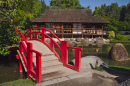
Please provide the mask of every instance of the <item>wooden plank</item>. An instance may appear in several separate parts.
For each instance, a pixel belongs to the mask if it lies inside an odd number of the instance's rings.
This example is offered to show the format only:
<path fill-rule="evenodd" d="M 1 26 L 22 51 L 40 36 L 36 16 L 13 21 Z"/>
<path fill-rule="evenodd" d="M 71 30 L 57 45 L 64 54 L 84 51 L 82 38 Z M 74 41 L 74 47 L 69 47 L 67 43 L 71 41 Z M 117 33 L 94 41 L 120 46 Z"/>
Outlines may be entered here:
<path fill-rule="evenodd" d="M 59 58 L 54 55 L 50 55 L 46 56 L 41 56 L 41 61 L 44 62 L 42 61 L 46 62 L 55 60 L 59 60 Z M 33 62 L 36 62 L 36 56 L 33 57 Z"/>
<path fill-rule="evenodd" d="M 71 69 L 67 68 L 63 66 L 60 66 L 56 68 L 52 68 L 47 70 L 43 70 L 42 73 L 42 80 L 45 81 L 53 79 L 62 77 L 71 75 L 77 73 L 77 72 Z"/>

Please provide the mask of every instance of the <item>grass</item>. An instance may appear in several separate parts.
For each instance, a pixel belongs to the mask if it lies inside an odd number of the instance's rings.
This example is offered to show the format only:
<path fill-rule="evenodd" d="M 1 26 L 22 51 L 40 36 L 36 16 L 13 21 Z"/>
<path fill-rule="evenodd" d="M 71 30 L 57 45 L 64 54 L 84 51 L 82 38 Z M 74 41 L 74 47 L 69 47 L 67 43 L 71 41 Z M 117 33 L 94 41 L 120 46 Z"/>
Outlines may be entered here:
<path fill-rule="evenodd" d="M 109 65 L 109 67 L 118 68 L 120 68 L 130 70 L 130 68 L 126 67 L 118 66 Z"/>
<path fill-rule="evenodd" d="M 114 39 L 110 42 L 130 42 L 130 35 L 125 35 L 124 34 L 125 38 L 124 40 L 120 40 Z"/>
<path fill-rule="evenodd" d="M 0 86 L 34 86 L 35 84 L 36 83 L 28 79 L 18 79 L 18 80 L 7 82 L 0 84 Z"/>
<path fill-rule="evenodd" d="M 125 72 L 126 73 L 130 73 L 130 68 L 126 67 L 118 66 L 109 65 L 109 68 L 116 69 L 114 70 Z"/>
<path fill-rule="evenodd" d="M 106 70 L 101 67 L 97 67 L 97 66 L 93 69 L 100 71 L 104 71 Z"/>

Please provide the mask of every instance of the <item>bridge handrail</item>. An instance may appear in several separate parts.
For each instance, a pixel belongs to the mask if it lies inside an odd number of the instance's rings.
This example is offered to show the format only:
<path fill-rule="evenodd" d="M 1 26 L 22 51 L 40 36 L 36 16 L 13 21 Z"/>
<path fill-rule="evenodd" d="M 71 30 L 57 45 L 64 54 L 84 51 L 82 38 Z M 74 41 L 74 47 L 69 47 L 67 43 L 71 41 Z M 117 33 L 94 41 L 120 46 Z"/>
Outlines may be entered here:
<path fill-rule="evenodd" d="M 43 29 L 49 32 L 61 42 L 61 40 L 52 32 L 45 28 L 39 26 L 36 26 L 31 28 L 32 29 L 38 28 Z M 26 33 L 30 31 L 30 29 L 29 29 L 24 35 L 28 34 Z"/>
<path fill-rule="evenodd" d="M 27 41 L 23 34 L 22 34 L 18 28 L 15 28 L 20 34 L 23 39 L 26 43 L 27 45 Z"/>

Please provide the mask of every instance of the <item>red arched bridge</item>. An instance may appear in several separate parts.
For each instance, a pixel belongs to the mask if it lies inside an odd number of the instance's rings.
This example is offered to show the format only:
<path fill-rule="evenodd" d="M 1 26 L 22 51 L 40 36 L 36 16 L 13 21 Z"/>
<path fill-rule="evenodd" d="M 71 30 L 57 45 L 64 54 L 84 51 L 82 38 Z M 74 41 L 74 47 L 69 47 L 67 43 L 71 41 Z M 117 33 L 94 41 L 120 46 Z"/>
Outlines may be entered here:
<path fill-rule="evenodd" d="M 81 52 L 82 48 L 80 48 L 68 46 L 68 41 L 62 41 L 53 33 L 47 29 L 42 27 L 36 26 L 37 27 L 33 27 L 27 31 L 24 35 L 17 29 L 21 36 L 20 41 L 21 39 L 20 44 L 18 52 L 18 55 L 16 55 L 17 59 L 21 59 L 19 63 L 20 68 L 20 72 L 22 72 L 22 63 L 24 67 L 24 68 L 27 73 L 27 77 L 30 79 L 32 78 L 36 80 L 37 83 L 39 83 L 42 81 L 50 80 L 56 78 L 70 75 L 78 72 L 76 72 L 76 71 L 80 72 L 81 56 Z M 75 49 L 75 66 L 68 64 L 68 51 L 69 47 L 71 49 Z M 60 42 L 60 45 L 52 38 L 46 33 L 48 33 L 50 34 Z M 55 49 L 56 46 L 59 49 L 60 53 L 60 54 L 57 53 Z M 50 41 L 50 43 L 47 43 L 45 40 L 47 37 Z"/>

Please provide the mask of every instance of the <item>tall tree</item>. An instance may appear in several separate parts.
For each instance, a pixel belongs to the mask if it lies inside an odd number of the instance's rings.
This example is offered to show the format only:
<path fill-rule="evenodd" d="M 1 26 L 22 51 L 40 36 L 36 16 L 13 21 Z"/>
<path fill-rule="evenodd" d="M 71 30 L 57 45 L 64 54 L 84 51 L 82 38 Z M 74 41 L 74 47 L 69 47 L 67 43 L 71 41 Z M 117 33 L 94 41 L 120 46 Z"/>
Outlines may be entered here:
<path fill-rule="evenodd" d="M 120 21 L 124 21 L 125 20 L 125 16 L 127 11 L 127 7 L 128 6 L 125 5 L 121 6 L 120 19 Z"/>
<path fill-rule="evenodd" d="M 109 16 L 110 18 L 114 18 L 118 20 L 120 19 L 120 8 L 119 8 L 117 3 L 112 3 L 111 5 L 106 8 L 106 16 Z"/>
<path fill-rule="evenodd" d="M 50 3 L 50 7 L 54 9 L 70 9 L 81 6 L 79 3 L 79 0 L 51 0 Z"/>
<path fill-rule="evenodd" d="M 127 6 L 127 10 L 125 16 L 125 20 L 129 22 L 130 22 L 130 3 L 128 3 Z"/>

